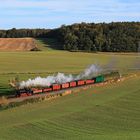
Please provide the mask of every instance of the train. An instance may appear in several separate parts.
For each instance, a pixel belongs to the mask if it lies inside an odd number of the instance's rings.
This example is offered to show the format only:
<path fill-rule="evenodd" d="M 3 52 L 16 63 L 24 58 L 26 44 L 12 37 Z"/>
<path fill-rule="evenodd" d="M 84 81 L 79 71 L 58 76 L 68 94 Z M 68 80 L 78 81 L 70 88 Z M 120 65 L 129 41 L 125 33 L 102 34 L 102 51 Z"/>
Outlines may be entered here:
<path fill-rule="evenodd" d="M 103 73 L 105 74 L 99 75 L 97 76 L 92 78 L 86 79 L 82 79 L 74 81 L 63 83 L 61 84 L 55 83 L 48 87 L 32 87 L 20 89 L 16 89 L 15 97 L 22 97 L 31 96 L 44 93 L 45 94 L 51 94 L 51 92 L 60 91 L 60 90 L 64 90 L 68 89 L 82 86 L 87 85 L 101 83 L 106 81 L 117 80 L 119 77 L 120 79 L 120 73 L 117 71 L 111 71 L 107 72 Z"/>
<path fill-rule="evenodd" d="M 35 95 L 44 93 L 46 94 L 50 94 L 52 92 L 57 91 L 64 90 L 68 89 L 82 86 L 87 85 L 93 84 L 100 83 L 105 81 L 105 79 L 104 75 L 100 75 L 95 77 L 94 77 L 90 79 L 84 79 L 73 81 L 60 84 L 56 83 L 57 84 L 52 84 L 51 86 L 47 87 L 38 87 L 40 88 L 35 87 L 25 88 L 16 90 L 16 92 L 15 96 L 18 97 L 34 96 Z"/>

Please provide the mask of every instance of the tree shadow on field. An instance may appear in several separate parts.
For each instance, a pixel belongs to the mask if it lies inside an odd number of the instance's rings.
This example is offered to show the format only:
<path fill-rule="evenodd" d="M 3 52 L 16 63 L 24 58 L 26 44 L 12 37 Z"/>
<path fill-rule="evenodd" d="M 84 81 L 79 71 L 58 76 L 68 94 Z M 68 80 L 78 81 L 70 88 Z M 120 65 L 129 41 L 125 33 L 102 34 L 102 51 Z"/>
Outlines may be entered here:
<path fill-rule="evenodd" d="M 49 49 L 58 50 L 62 50 L 62 45 L 57 39 L 51 38 L 36 38 L 36 40 L 37 40 L 45 47 Z"/>

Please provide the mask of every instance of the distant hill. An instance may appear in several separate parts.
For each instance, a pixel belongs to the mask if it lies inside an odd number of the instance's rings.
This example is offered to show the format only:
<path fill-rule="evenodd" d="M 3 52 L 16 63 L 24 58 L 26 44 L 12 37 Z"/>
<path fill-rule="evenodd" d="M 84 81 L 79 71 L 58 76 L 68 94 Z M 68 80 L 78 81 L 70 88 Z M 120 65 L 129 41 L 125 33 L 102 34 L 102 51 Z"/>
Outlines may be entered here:
<path fill-rule="evenodd" d="M 36 43 L 35 45 L 34 39 L 30 38 L 0 38 L 0 51 L 30 51 L 35 49 L 36 47 Z"/>

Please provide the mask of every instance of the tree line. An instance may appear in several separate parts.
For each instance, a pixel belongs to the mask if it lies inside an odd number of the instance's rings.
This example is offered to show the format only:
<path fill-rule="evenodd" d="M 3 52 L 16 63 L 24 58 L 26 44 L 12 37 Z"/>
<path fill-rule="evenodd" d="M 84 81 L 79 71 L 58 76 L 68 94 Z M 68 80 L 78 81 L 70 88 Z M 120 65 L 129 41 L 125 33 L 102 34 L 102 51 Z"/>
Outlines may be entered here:
<path fill-rule="evenodd" d="M 63 49 L 70 50 L 78 50 L 93 51 L 112 52 L 136 52 L 140 46 L 140 22 L 120 22 L 116 23 L 112 23 L 106 24 L 107 23 L 95 24 L 94 23 L 88 24 L 84 23 L 71 25 L 72 26 L 63 26 L 56 31 L 58 32 L 57 34 L 55 33 L 60 41 L 64 44 L 63 47 Z"/>
<path fill-rule="evenodd" d="M 18 29 L 5 30 L 1 30 L 0 33 L 0 37 L 34 37 L 43 38 L 47 37 L 48 38 L 52 38 L 56 39 L 63 44 L 62 49 L 72 51 L 92 51 L 97 52 L 95 51 L 110 52 L 136 52 L 140 46 L 140 22 L 114 22 L 110 23 L 97 23 L 99 24 L 91 23 L 85 23 L 75 24 L 67 26 L 63 25 L 59 28 L 51 30 L 45 29 L 22 29 L 16 30 Z"/>
<path fill-rule="evenodd" d="M 45 29 L 20 29 L 12 28 L 14 29 L 6 30 L 0 30 L 0 38 L 18 38 L 29 37 L 42 38 L 46 37 L 47 33 L 51 30 Z"/>

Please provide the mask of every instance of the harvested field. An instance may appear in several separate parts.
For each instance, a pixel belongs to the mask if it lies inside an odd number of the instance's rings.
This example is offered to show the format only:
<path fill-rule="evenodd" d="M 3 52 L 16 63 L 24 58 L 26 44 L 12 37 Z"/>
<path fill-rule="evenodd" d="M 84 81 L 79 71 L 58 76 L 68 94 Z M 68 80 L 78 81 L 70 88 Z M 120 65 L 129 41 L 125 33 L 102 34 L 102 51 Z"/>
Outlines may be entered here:
<path fill-rule="evenodd" d="M 0 38 L 0 51 L 29 51 L 33 49 L 34 48 L 36 48 L 36 45 L 33 38 Z"/>

